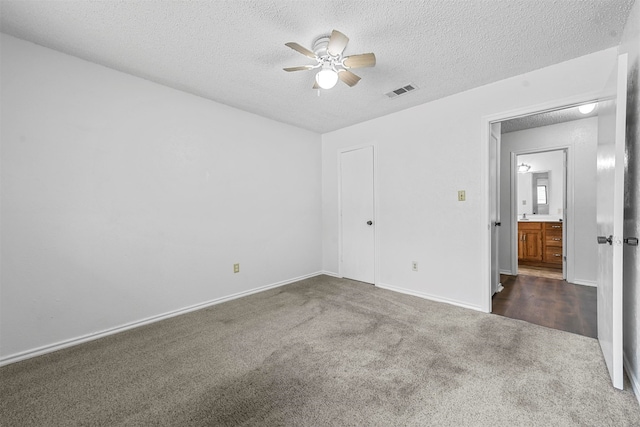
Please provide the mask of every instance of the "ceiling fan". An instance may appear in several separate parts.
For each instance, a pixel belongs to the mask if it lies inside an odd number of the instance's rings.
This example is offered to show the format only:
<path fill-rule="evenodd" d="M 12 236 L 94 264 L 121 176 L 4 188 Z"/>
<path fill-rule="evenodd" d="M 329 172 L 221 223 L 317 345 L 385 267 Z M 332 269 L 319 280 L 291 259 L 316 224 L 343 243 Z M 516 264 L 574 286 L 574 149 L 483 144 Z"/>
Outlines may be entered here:
<path fill-rule="evenodd" d="M 320 37 L 314 41 L 312 51 L 294 42 L 285 43 L 285 45 L 298 52 L 316 61 L 316 65 L 305 65 L 301 66 L 284 68 L 287 72 L 320 69 L 315 78 L 314 89 L 330 89 L 336 85 L 338 79 L 342 81 L 351 87 L 355 86 L 361 78 L 348 70 L 350 69 L 368 67 L 373 67 L 376 63 L 376 59 L 374 53 L 369 53 L 354 55 L 343 57 L 343 52 L 346 47 L 349 40 L 347 36 L 334 29 L 330 35 L 325 35 Z"/>

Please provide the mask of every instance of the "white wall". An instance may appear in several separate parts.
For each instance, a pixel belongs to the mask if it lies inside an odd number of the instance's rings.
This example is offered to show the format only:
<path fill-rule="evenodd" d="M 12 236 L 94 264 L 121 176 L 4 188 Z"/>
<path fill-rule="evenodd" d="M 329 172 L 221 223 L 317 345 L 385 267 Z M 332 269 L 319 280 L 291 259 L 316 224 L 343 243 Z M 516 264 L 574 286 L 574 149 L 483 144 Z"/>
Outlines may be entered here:
<path fill-rule="evenodd" d="M 531 166 L 530 172 L 516 174 L 518 188 L 517 199 L 517 212 L 520 217 L 523 213 L 532 214 L 534 196 L 537 197 L 537 193 L 533 194 L 532 179 L 532 174 L 538 172 L 548 172 L 548 180 L 547 184 L 549 211 L 548 215 L 555 216 L 562 219 L 563 211 L 564 177 L 564 165 L 563 154 L 560 150 L 547 152 L 537 153 L 517 156 L 517 164 L 523 163 Z M 509 179 L 509 175 L 501 177 L 504 179 Z M 526 204 L 521 203 L 526 199 Z"/>
<path fill-rule="evenodd" d="M 616 49 L 610 49 L 468 91 L 323 135 L 322 139 L 323 243 L 323 264 L 325 270 L 339 274 L 339 232 L 337 152 L 340 148 L 373 142 L 377 144 L 377 205 L 378 273 L 375 284 L 483 310 L 488 294 L 488 224 L 482 219 L 488 209 L 483 160 L 487 148 L 480 143 L 487 132 L 482 125 L 484 117 L 598 91 L 603 87 L 615 60 Z M 466 190 L 467 201 L 457 202 L 457 190 Z M 418 261 L 420 270 L 416 272 L 411 270 L 411 261 Z"/>
<path fill-rule="evenodd" d="M 568 168 L 569 177 L 567 190 L 568 208 L 566 228 L 570 235 L 566 242 L 568 254 L 567 270 L 567 280 L 573 283 L 595 285 L 597 280 L 597 245 L 595 237 L 597 232 L 595 196 L 597 133 L 598 117 L 579 120 L 503 134 L 501 152 L 501 215 L 502 223 L 500 239 L 500 270 L 511 274 L 511 245 L 515 245 L 516 237 L 511 235 L 510 200 L 510 190 L 509 181 L 511 152 L 517 152 L 567 147 L 569 151 Z"/>
<path fill-rule="evenodd" d="M 525 174 L 517 174 L 517 213 L 519 217 L 525 214 L 529 216 L 532 215 L 532 200 L 533 196 L 532 189 L 532 176 L 529 172 Z M 506 178 L 503 175 L 502 179 L 508 179 L 508 175 Z M 518 163 L 519 165 L 521 161 L 519 159 Z"/>
<path fill-rule="evenodd" d="M 315 273 L 321 269 L 320 136 L 165 87 L 2 34 L 1 227 L 2 232 L 0 357 L 5 361 L 18 354 L 92 334 L 209 301 Z M 241 263 L 241 272 L 233 275 L 232 264 Z"/>
<path fill-rule="evenodd" d="M 621 51 L 629 54 L 628 82 L 627 123 L 626 129 L 627 151 L 627 166 L 625 188 L 624 236 L 640 237 L 640 56 L 640 1 L 636 1 L 627 20 L 622 37 Z M 624 290 L 623 294 L 624 330 L 623 342 L 624 347 L 625 367 L 633 385 L 637 397 L 640 403 L 640 247 L 633 247 L 624 245 Z"/>

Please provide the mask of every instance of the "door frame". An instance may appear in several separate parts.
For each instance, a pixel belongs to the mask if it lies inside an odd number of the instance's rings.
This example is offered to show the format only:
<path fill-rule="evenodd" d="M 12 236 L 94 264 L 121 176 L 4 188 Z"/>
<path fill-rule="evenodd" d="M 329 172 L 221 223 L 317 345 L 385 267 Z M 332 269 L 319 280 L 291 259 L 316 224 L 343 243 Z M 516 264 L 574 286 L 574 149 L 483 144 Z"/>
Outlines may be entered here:
<path fill-rule="evenodd" d="M 481 263 L 481 278 L 480 283 L 483 303 L 481 307 L 484 312 L 488 313 L 492 312 L 491 278 L 491 223 L 490 210 L 491 204 L 496 202 L 491 200 L 490 181 L 490 151 L 491 123 L 504 121 L 529 115 L 578 105 L 601 98 L 601 91 L 591 91 L 569 97 L 550 100 L 543 103 L 525 106 L 519 108 L 486 115 L 481 118 L 481 151 L 480 155 L 481 173 L 481 198 L 482 202 L 481 221 L 485 228 L 481 241 L 482 255 L 484 262 Z"/>
<path fill-rule="evenodd" d="M 568 145 L 560 145 L 542 148 L 517 150 L 510 153 L 510 215 L 512 219 L 517 217 L 518 210 L 516 193 L 517 171 L 517 156 L 524 155 L 559 151 L 563 152 L 564 160 L 563 175 L 564 173 L 563 199 L 563 278 L 570 283 L 574 283 L 575 267 L 574 251 L 575 241 L 575 217 L 573 203 L 569 205 L 569 201 L 574 199 L 574 168 L 572 146 Z M 518 249 L 515 236 L 517 236 L 518 222 L 511 220 L 511 227 L 510 252 L 511 270 L 512 274 L 517 275 L 518 271 Z"/>
<path fill-rule="evenodd" d="M 490 214 L 492 222 L 495 221 L 491 230 L 491 242 L 495 243 L 495 253 L 490 254 L 492 258 L 491 271 L 491 294 L 500 293 L 504 288 L 501 283 L 500 276 L 499 262 L 500 256 L 500 237 L 502 232 L 501 217 L 501 166 L 501 149 L 502 145 L 501 136 L 501 122 L 494 122 L 490 124 L 490 145 L 489 162 L 495 162 L 496 168 L 493 180 L 490 172 L 490 209 L 495 209 L 495 215 Z M 494 144 L 491 139 L 496 139 L 495 148 L 495 157 L 491 153 Z M 495 182 L 495 188 L 491 188 Z M 492 265 L 495 261 L 496 265 Z M 495 282 L 495 290 L 493 285 Z M 493 251 L 494 248 L 489 248 Z"/>
<path fill-rule="evenodd" d="M 379 256 L 380 252 L 378 227 L 380 226 L 378 207 L 378 144 L 376 140 L 371 142 L 339 148 L 337 152 L 337 173 L 338 177 L 337 181 L 338 187 L 338 276 L 343 278 L 342 265 L 343 261 L 342 252 L 342 241 L 343 237 L 342 220 L 342 154 L 348 152 L 360 149 L 371 147 L 373 151 L 373 196 L 374 216 L 373 220 L 374 224 L 374 281 L 373 285 L 376 286 L 379 282 Z"/>

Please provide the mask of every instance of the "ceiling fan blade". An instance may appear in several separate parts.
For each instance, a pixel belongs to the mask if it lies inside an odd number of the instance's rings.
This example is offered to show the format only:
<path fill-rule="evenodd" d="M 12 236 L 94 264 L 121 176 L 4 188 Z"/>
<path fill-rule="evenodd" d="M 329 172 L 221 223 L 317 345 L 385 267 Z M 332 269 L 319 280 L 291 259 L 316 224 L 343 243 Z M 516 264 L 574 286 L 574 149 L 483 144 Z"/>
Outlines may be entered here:
<path fill-rule="evenodd" d="M 327 51 L 333 56 L 336 56 L 342 54 L 349 40 L 347 36 L 336 30 L 333 30 L 327 47 Z"/>
<path fill-rule="evenodd" d="M 354 55 L 344 58 L 344 65 L 349 68 L 354 68 L 373 67 L 376 63 L 376 59 L 374 53 L 366 53 L 364 54 Z"/>
<path fill-rule="evenodd" d="M 285 43 L 285 45 L 298 52 L 312 59 L 317 59 L 315 53 L 304 47 L 294 42 L 287 42 L 289 43 Z"/>
<path fill-rule="evenodd" d="M 313 66 L 309 65 L 303 65 L 305 66 L 300 66 L 283 68 L 283 70 L 288 72 L 297 71 L 309 70 L 313 68 Z"/>
<path fill-rule="evenodd" d="M 351 87 L 355 86 L 360 80 L 361 78 L 353 73 L 347 70 L 343 70 L 338 73 L 338 75 L 339 79 Z"/>

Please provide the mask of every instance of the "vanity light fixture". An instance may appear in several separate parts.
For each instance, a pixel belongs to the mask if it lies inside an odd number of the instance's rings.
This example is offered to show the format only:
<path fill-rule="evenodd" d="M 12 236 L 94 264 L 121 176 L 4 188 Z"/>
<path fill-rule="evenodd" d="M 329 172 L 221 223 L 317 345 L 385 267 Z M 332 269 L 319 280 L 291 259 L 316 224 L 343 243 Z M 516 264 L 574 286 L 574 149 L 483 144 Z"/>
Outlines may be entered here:
<path fill-rule="evenodd" d="M 518 165 L 517 168 L 518 173 L 524 173 L 528 172 L 531 168 L 531 166 L 523 163 L 522 163 Z"/>
<path fill-rule="evenodd" d="M 579 112 L 585 115 L 591 113 L 596 107 L 597 103 L 590 103 L 588 104 L 584 104 L 579 106 L 578 108 Z"/>

